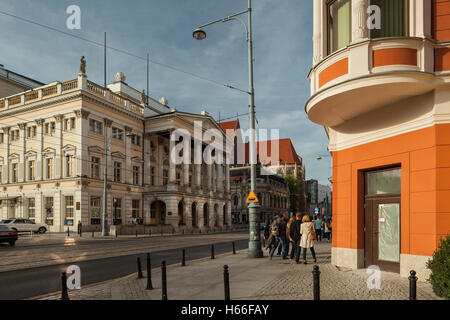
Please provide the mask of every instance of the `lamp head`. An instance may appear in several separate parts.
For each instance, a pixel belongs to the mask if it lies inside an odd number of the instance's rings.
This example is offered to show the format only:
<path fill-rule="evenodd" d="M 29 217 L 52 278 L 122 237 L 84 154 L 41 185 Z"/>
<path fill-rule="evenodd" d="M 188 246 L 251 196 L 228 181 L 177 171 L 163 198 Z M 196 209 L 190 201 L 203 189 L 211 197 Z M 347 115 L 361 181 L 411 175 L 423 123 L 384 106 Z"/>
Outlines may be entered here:
<path fill-rule="evenodd" d="M 197 40 L 202 40 L 206 38 L 206 33 L 203 29 L 199 28 L 198 28 L 194 30 L 193 34 L 193 38 Z"/>

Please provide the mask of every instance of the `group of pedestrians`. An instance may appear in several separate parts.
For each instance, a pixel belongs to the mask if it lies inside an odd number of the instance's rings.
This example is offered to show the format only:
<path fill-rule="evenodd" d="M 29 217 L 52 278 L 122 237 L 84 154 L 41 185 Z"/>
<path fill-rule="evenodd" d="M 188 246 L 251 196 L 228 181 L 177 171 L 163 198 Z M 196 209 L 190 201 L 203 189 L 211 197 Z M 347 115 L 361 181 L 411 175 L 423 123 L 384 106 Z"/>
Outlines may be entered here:
<path fill-rule="evenodd" d="M 295 259 L 295 263 L 300 264 L 300 252 L 302 256 L 303 264 L 307 264 L 306 254 L 308 248 L 310 251 L 315 264 L 317 261 L 314 246 L 314 242 L 319 236 L 322 240 L 322 233 L 317 231 L 321 231 L 324 227 L 324 235 L 330 242 L 331 226 L 330 221 L 323 222 L 319 218 L 320 226 L 316 219 L 312 223 L 308 214 L 297 213 L 288 219 L 288 213 L 286 212 L 280 216 L 276 216 L 268 221 L 264 230 L 264 239 L 266 244 L 265 248 L 269 251 L 270 260 L 278 249 L 278 255 L 282 255 L 282 259 Z"/>

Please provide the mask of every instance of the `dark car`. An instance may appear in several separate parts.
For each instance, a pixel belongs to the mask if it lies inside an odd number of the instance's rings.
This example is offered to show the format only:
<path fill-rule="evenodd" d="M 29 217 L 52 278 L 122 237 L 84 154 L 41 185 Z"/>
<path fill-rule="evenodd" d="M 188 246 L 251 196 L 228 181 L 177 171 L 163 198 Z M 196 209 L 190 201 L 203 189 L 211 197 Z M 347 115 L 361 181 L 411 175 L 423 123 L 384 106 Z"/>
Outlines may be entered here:
<path fill-rule="evenodd" d="M 15 231 L 9 228 L 8 226 L 4 225 L 0 225 L 0 243 L 6 242 L 10 244 L 12 246 L 14 246 L 18 238 L 18 234 L 17 231 Z"/>

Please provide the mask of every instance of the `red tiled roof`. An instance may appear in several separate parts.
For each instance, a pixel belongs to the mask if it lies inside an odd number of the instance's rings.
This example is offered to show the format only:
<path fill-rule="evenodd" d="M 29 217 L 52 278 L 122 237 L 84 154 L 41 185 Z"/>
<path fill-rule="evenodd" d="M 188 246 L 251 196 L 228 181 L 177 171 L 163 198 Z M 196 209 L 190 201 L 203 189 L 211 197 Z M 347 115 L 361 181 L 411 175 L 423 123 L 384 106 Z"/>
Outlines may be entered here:
<path fill-rule="evenodd" d="M 222 129 L 229 137 L 233 142 L 236 135 L 236 130 L 240 129 L 240 126 L 238 118 L 237 120 L 225 122 L 222 122 L 218 123 L 219 125 Z"/>
<path fill-rule="evenodd" d="M 296 163 L 300 165 L 302 164 L 302 157 L 298 156 L 290 138 L 284 139 L 278 139 L 279 147 L 279 158 L 280 164 L 292 164 Z M 274 165 L 277 163 L 270 163 L 272 141 L 278 141 L 276 140 L 266 140 L 268 141 L 257 142 L 257 150 L 259 161 L 264 165 L 272 164 Z M 246 163 L 249 163 L 249 144 L 247 143 L 245 144 L 246 156 Z M 266 142 L 267 142 L 266 148 L 267 150 L 263 156 L 261 145 Z"/>

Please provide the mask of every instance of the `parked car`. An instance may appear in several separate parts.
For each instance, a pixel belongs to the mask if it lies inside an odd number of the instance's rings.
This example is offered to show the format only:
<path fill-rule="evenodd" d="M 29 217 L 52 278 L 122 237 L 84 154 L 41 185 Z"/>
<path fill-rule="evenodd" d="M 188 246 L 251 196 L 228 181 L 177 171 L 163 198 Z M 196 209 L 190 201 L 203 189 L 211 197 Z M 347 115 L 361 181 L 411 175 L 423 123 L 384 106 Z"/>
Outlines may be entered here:
<path fill-rule="evenodd" d="M 6 225 L 13 230 L 19 232 L 32 232 L 44 234 L 47 230 L 47 228 L 44 224 L 36 223 L 28 219 L 20 218 L 16 218 L 18 219 L 7 219 L 0 221 L 0 224 Z"/>
<path fill-rule="evenodd" d="M 16 241 L 17 241 L 18 237 L 17 231 L 12 230 L 12 229 L 5 225 L 0 225 L 0 243 L 7 242 L 12 246 L 14 246 Z"/>

